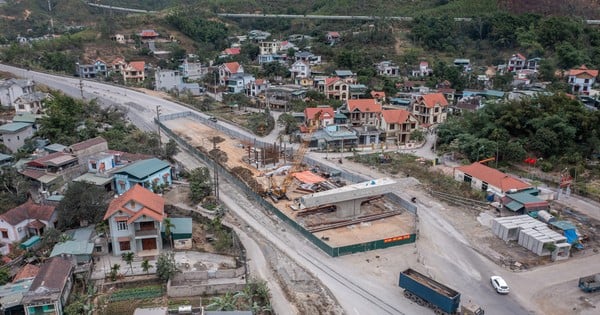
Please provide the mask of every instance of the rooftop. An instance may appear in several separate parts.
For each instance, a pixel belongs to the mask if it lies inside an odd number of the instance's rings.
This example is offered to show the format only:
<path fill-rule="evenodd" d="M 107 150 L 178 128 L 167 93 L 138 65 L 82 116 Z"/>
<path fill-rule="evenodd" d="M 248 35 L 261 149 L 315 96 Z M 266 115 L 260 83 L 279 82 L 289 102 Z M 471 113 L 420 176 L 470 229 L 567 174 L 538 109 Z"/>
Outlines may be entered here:
<path fill-rule="evenodd" d="M 8 123 L 0 126 L 0 133 L 15 133 L 25 129 L 32 126 L 30 123 L 18 122 L 14 123 Z"/>
<path fill-rule="evenodd" d="M 115 174 L 127 174 L 138 179 L 142 179 L 148 176 L 166 168 L 170 167 L 170 164 L 157 158 L 152 158 L 145 160 L 141 160 L 134 162 L 129 165 L 122 168 L 115 172 Z"/>

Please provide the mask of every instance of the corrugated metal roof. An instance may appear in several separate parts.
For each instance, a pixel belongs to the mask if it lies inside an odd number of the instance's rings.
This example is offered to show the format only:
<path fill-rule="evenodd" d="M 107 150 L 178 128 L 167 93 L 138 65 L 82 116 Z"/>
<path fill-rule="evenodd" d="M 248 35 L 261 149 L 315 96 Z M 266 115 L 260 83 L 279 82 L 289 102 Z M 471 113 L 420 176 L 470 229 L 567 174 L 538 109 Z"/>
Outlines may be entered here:
<path fill-rule="evenodd" d="M 86 241 L 65 241 L 67 242 L 58 243 L 55 245 L 49 257 L 57 256 L 62 254 L 83 255 L 91 255 L 94 248 L 94 244 Z"/>
<path fill-rule="evenodd" d="M 153 158 L 151 159 L 137 161 L 128 166 L 125 167 L 114 173 L 117 174 L 127 174 L 138 179 L 142 179 L 157 172 L 170 166 L 170 164 L 157 158 Z"/>
<path fill-rule="evenodd" d="M 18 122 L 16 123 L 8 123 L 0 126 L 0 133 L 13 133 L 32 126 L 30 123 Z"/>
<path fill-rule="evenodd" d="M 520 203 L 515 201 L 511 201 L 511 202 L 505 205 L 505 207 L 512 211 L 517 211 L 524 207 L 523 204 Z"/>
<path fill-rule="evenodd" d="M 171 222 L 174 226 L 171 230 L 173 234 L 191 234 L 192 232 L 192 218 L 169 218 Z M 161 228 L 161 232 L 164 232 L 165 225 L 163 224 Z"/>

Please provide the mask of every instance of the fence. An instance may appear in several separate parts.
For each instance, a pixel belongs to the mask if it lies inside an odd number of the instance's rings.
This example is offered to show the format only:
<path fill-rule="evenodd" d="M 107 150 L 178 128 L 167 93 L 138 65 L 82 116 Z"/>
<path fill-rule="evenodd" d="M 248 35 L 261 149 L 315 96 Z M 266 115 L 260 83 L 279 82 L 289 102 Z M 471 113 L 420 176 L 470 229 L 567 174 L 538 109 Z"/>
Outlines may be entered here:
<path fill-rule="evenodd" d="M 192 112 L 185 112 L 160 116 L 158 121 L 156 118 L 155 121 L 165 133 L 192 154 L 201 160 L 211 168 L 215 169 L 221 176 L 244 191 L 246 195 L 274 214 L 280 219 L 291 226 L 315 245 L 332 257 L 401 245 L 414 242 L 416 239 L 416 233 L 409 234 L 402 238 L 394 238 L 363 243 L 339 247 L 332 247 L 316 236 L 311 233 L 302 226 L 282 212 L 257 193 L 249 188 L 246 184 L 230 173 L 226 169 L 199 150 L 191 145 L 176 134 L 161 122 L 184 117 L 191 117 L 216 129 L 222 131 L 232 137 L 244 140 L 252 139 L 256 145 L 267 145 L 267 143 L 249 137 L 234 130 L 229 130 L 215 123 Z M 393 200 L 398 202 L 408 210 L 414 213 L 416 212 L 416 206 L 407 202 L 407 201 L 392 193 L 388 194 Z M 341 171 L 341 175 L 343 179 L 355 182 L 365 181 L 369 179 L 360 175 L 350 173 L 345 171 Z M 303 160 L 308 164 L 319 167 L 324 170 L 331 170 L 340 171 L 324 165 L 313 159 L 306 157 Z"/>

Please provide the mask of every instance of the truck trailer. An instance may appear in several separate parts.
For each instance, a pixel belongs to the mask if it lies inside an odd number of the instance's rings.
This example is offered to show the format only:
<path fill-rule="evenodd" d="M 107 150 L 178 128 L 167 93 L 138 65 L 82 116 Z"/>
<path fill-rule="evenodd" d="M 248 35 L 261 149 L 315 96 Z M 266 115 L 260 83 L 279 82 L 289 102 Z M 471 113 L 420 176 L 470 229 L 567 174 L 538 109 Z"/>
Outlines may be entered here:
<path fill-rule="evenodd" d="M 600 273 L 597 274 L 588 276 L 580 278 L 579 281 L 579 288 L 583 291 L 589 293 L 594 292 L 600 290 Z"/>
<path fill-rule="evenodd" d="M 435 314 L 442 315 L 484 315 L 484 310 L 480 307 L 470 302 L 464 305 L 460 306 L 460 293 L 410 268 L 400 273 L 399 280 L 399 286 L 404 289 L 404 296 L 413 301 L 419 305 L 428 307 L 434 310 Z"/>

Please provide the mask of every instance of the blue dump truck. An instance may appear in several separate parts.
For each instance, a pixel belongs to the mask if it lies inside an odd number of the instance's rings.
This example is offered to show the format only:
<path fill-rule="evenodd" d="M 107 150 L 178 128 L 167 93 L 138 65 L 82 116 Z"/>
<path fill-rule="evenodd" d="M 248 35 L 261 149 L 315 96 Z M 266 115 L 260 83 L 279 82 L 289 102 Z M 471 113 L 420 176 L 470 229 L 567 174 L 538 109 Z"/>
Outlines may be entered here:
<path fill-rule="evenodd" d="M 579 281 L 579 288 L 583 291 L 589 293 L 594 292 L 600 290 L 600 273 L 598 274 L 592 275 L 580 278 Z"/>
<path fill-rule="evenodd" d="M 484 315 L 484 310 L 480 307 L 470 302 L 460 305 L 460 293 L 410 268 L 400 273 L 399 280 L 399 286 L 404 289 L 404 296 L 409 299 L 422 306 L 428 307 L 434 310 L 435 314 L 442 315 Z"/>

